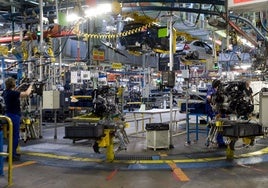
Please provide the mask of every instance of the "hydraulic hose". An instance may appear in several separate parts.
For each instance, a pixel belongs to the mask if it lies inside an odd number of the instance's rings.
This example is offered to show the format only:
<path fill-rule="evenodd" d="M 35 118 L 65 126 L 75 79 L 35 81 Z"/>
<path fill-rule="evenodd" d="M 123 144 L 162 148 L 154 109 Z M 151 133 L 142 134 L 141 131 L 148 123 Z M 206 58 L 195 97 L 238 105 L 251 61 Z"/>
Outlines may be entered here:
<path fill-rule="evenodd" d="M 236 15 L 230 14 L 229 17 L 232 18 L 238 19 L 241 20 L 249 25 L 262 39 L 266 41 L 268 40 L 255 26 L 251 23 L 252 22 L 247 19 Z"/>

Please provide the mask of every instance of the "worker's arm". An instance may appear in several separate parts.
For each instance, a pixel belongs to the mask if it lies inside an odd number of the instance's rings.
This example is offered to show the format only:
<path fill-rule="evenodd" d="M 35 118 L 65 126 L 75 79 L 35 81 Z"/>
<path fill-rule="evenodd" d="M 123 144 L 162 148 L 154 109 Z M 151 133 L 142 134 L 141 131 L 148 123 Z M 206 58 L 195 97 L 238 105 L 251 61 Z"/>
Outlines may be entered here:
<path fill-rule="evenodd" d="M 207 95 L 206 97 L 209 103 L 211 103 L 211 95 Z"/>
<path fill-rule="evenodd" d="M 32 91 L 32 84 L 30 84 L 30 85 L 26 91 L 20 92 L 20 97 L 26 97 L 30 95 Z"/>

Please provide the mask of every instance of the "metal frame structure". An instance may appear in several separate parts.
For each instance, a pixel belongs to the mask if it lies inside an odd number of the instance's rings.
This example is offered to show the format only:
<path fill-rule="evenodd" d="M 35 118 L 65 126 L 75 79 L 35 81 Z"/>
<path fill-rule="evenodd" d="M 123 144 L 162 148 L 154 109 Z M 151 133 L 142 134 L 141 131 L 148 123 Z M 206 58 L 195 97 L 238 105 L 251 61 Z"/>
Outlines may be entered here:
<path fill-rule="evenodd" d="M 14 183 L 12 182 L 13 172 L 13 165 L 12 153 L 13 141 L 13 124 L 10 118 L 6 116 L 0 115 L 0 120 L 4 122 L 7 122 L 7 124 L 8 125 L 0 125 L 4 127 L 5 126 L 5 128 L 7 131 L 7 127 L 6 126 L 8 126 L 9 131 L 8 138 L 8 143 L 9 149 L 8 153 L 6 152 L 0 152 L 0 157 L 2 158 L 2 156 L 7 156 L 8 158 L 8 186 L 10 186 Z M 1 164 L 2 167 L 0 167 L 0 173 L 3 172 L 3 167 Z M 2 160 L 4 159 L 0 159 Z M 2 141 L 1 142 L 2 144 Z"/>
<path fill-rule="evenodd" d="M 122 12 L 137 11 L 150 11 L 148 10 L 155 11 L 175 11 L 186 12 L 199 13 L 213 15 L 217 15 L 222 14 L 226 12 L 226 0 L 208 0 L 210 1 L 202 0 L 189 0 L 191 1 L 183 0 L 134 0 L 136 1 L 130 0 L 123 0 L 119 1 L 123 4 Z M 182 3 L 186 3 L 191 4 L 189 3 L 199 4 L 199 8 L 189 8 L 181 6 L 179 5 Z M 204 4 L 209 5 L 211 6 L 211 10 L 206 9 L 202 8 L 203 3 Z M 219 7 L 222 7 L 224 11 L 220 12 L 219 11 Z M 131 3 L 139 3 L 135 6 L 131 5 Z M 152 3 L 159 3 L 159 5 L 155 4 L 149 4 Z"/>
<path fill-rule="evenodd" d="M 185 0 L 119 0 L 118 2 L 122 4 L 122 12 L 143 11 L 172 11 L 189 12 L 203 14 L 213 15 L 217 15 L 222 14 L 226 12 L 226 6 L 227 0 L 208 0 L 210 1 L 202 0 L 189 0 L 191 1 Z M 33 8 L 29 8 L 23 9 L 22 13 L 20 9 L 15 9 L 19 4 L 19 2 L 15 3 L 13 1 L 9 3 L 5 2 L 4 6 L 0 6 L 0 8 L 6 10 L 0 14 L 6 21 L 13 21 L 19 23 L 25 23 L 25 17 L 28 22 L 39 21 L 35 17 L 36 14 L 39 14 L 41 8 L 37 4 L 33 4 Z M 51 4 L 46 4 L 42 7 L 44 14 L 51 14 L 55 13 L 57 6 L 53 5 Z M 61 2 L 58 8 L 63 9 L 71 8 L 76 6 L 78 2 L 66 1 L 65 2 Z M 193 4 L 198 4 L 199 6 L 191 8 L 186 7 L 182 6 L 182 3 Z M 211 7 L 209 10 L 202 7 L 201 5 L 208 5 Z M 86 5 L 86 1 L 82 1 L 81 6 Z M 12 12 L 7 10 L 8 5 L 10 6 L 10 10 L 14 10 Z M 56 17 L 56 13 L 54 16 Z"/>

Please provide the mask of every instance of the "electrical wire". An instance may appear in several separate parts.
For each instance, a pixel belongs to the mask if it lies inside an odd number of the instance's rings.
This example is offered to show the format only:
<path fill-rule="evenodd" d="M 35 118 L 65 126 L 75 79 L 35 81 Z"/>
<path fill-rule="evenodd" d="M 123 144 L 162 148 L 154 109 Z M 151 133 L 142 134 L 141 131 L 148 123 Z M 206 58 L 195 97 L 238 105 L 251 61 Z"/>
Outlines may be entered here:
<path fill-rule="evenodd" d="M 144 10 L 142 6 L 140 6 L 140 2 L 139 5 L 141 9 L 142 14 L 147 17 L 146 12 L 145 14 Z M 153 18 L 153 20 L 157 20 L 155 19 L 159 18 L 160 15 L 162 11 L 159 11 L 156 17 Z M 162 6 L 163 8 L 163 3 Z M 150 16 L 149 15 L 149 17 L 150 17 Z"/>
<path fill-rule="evenodd" d="M 187 24 L 183 18 L 182 19 L 182 14 L 180 19 L 181 20 L 183 24 L 187 27 L 191 27 L 195 28 L 197 26 L 198 20 L 199 22 L 201 12 L 199 11 L 199 12 L 193 25 L 191 25 Z M 201 4 L 199 4 L 199 10 L 202 10 L 201 9 Z"/>
<path fill-rule="evenodd" d="M 259 13 L 260 21 L 262 28 L 266 31 L 264 32 L 268 33 L 268 29 L 266 28 L 263 22 L 263 13 L 260 11 Z"/>
<path fill-rule="evenodd" d="M 70 37 L 70 35 L 67 35 L 64 37 L 68 36 L 67 37 L 63 45 L 61 46 L 57 46 L 59 47 L 55 50 L 55 54 L 57 54 L 53 56 L 58 57 L 63 51 L 64 50 L 68 40 Z M 74 29 L 76 25 L 77 24 L 74 24 L 69 31 L 71 33 Z M 61 51 L 58 50 L 61 48 Z"/>

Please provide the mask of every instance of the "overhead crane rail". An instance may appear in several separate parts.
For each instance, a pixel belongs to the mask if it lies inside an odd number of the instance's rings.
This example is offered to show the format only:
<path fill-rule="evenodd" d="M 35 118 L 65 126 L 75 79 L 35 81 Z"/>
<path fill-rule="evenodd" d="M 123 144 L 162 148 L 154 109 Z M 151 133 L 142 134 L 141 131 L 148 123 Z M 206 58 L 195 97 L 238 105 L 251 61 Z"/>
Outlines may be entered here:
<path fill-rule="evenodd" d="M 219 15 L 218 9 L 213 9 L 209 10 L 207 9 L 203 9 L 200 5 L 200 8 L 190 8 L 178 6 L 174 6 L 175 4 L 184 3 L 191 3 L 203 5 L 211 5 L 211 7 L 216 6 L 222 6 L 222 10 L 225 12 L 224 8 L 226 5 L 226 0 L 212 0 L 208 1 L 204 0 L 119 0 L 119 2 L 123 4 L 122 11 L 125 12 L 131 12 L 141 10 L 146 11 L 144 10 L 167 11 L 174 11 L 187 12 L 207 14 L 214 15 Z M 23 12 L 19 11 L 11 13 L 12 12 L 4 13 L 0 14 L 5 20 L 10 21 L 17 23 L 25 23 L 26 18 L 31 22 L 38 22 L 36 15 L 40 13 L 40 10 L 38 6 L 31 8 L 23 9 Z M 43 6 L 43 10 L 44 14 L 50 15 L 50 17 L 56 16 L 55 12 L 57 6 L 49 4 L 50 5 Z M 65 3 L 63 2 L 59 5 L 61 9 L 65 9 L 69 7 L 74 7 L 78 4 L 71 2 Z M 143 5 L 141 6 L 127 6 L 132 3 L 138 3 Z M 81 7 L 86 6 L 86 2 L 81 3 Z M 163 6 L 163 4 L 167 5 L 169 2 L 171 6 Z M 159 5 L 154 4 L 159 2 Z"/>
<path fill-rule="evenodd" d="M 218 15 L 223 13 L 226 12 L 225 8 L 226 4 L 226 0 L 213 0 L 209 1 L 201 0 L 189 0 L 191 1 L 183 0 L 166 0 L 168 1 L 162 0 L 139 0 L 135 1 L 129 0 L 122 0 L 119 2 L 123 3 L 122 11 L 124 12 L 137 11 L 146 11 L 150 10 L 161 11 L 173 11 L 188 12 L 205 14 L 214 15 Z M 180 6 L 175 6 L 175 3 L 193 3 L 203 5 L 203 4 L 210 5 L 215 9 L 210 10 L 202 8 L 202 5 L 198 8 L 192 8 L 194 7 L 189 8 Z M 137 6 L 129 6 L 126 4 L 130 4 L 132 3 L 141 3 Z M 218 8 L 215 8 L 217 6 L 222 6 L 222 8 L 223 12 L 220 12 Z M 150 3 L 160 3 L 159 5 L 153 4 Z M 167 4 L 170 3 L 170 6 L 167 6 Z M 163 6 L 164 3 L 166 6 Z"/>
<path fill-rule="evenodd" d="M 225 0 L 208 0 L 210 1 L 204 0 L 120 0 L 121 3 L 144 3 L 148 2 L 153 3 L 151 2 L 168 3 L 197 3 L 208 4 L 223 5 L 225 4 Z"/>

